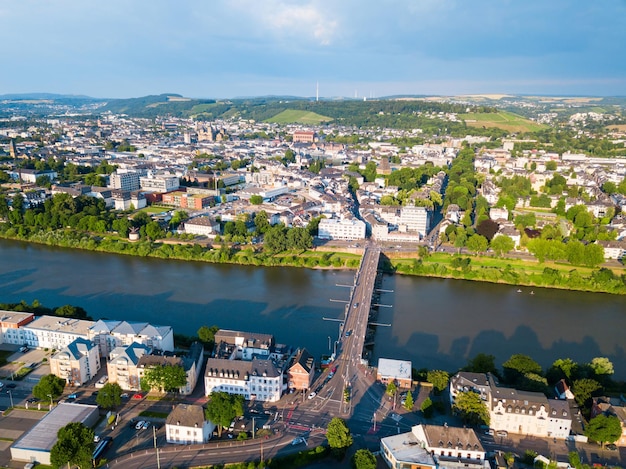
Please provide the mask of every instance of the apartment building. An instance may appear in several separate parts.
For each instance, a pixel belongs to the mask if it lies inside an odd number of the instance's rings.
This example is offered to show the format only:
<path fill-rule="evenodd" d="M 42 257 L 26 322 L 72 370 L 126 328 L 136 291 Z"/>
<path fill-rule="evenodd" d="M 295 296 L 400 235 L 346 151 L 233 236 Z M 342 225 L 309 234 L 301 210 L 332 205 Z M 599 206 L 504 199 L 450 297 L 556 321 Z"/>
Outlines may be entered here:
<path fill-rule="evenodd" d="M 245 332 L 224 329 L 220 329 L 215 335 L 216 352 L 216 356 L 220 358 L 227 358 L 239 360 L 251 360 L 255 357 L 266 358 L 270 356 L 274 343 L 274 337 L 270 334 Z"/>
<path fill-rule="evenodd" d="M 210 217 L 198 217 L 191 219 L 184 222 L 184 229 L 185 233 L 193 234 L 197 235 L 206 236 L 220 234 L 220 224 L 214 219 Z"/>
<path fill-rule="evenodd" d="M 291 366 L 288 371 L 288 385 L 290 389 L 301 390 L 306 390 L 310 389 L 313 382 L 315 371 L 315 361 L 313 356 L 305 349 L 301 349 L 297 354 Z"/>
<path fill-rule="evenodd" d="M 199 405 L 183 404 L 178 404 L 168 416 L 165 425 L 167 443 L 176 444 L 201 444 L 209 441 L 217 425 L 208 420 L 206 420 L 203 407 Z"/>
<path fill-rule="evenodd" d="M 204 377 L 205 395 L 209 396 L 214 391 L 241 395 L 248 400 L 256 400 L 264 402 L 275 402 L 280 399 L 283 387 L 283 372 L 279 371 L 271 360 L 254 359 L 250 361 L 208 358 Z"/>
<path fill-rule="evenodd" d="M 99 349 L 94 343 L 89 340 L 78 338 L 51 357 L 50 362 L 50 373 L 60 378 L 65 379 L 68 385 L 73 386 L 79 386 L 84 384 L 96 376 L 101 366 Z"/>
<path fill-rule="evenodd" d="M 81 339 L 90 340 L 89 333 L 90 328 L 94 325 L 94 321 L 83 320 L 59 317 L 55 316 L 42 316 L 37 318 L 23 327 L 24 344 L 34 348 L 46 348 L 56 350 L 60 350 L 66 347 L 77 339 Z"/>
<path fill-rule="evenodd" d="M 7 344 L 22 345 L 26 343 L 25 333 L 23 327 L 24 326 L 32 322 L 35 318 L 34 313 L 29 313 L 19 312 L 0 310 L 0 344 Z"/>
<path fill-rule="evenodd" d="M 366 226 L 363 221 L 355 219 L 326 219 L 324 218 L 320 220 L 318 231 L 318 236 L 320 239 L 339 240 L 357 240 L 364 239 L 366 235 Z"/>
<path fill-rule="evenodd" d="M 146 345 L 150 349 L 154 349 L 169 352 L 174 352 L 174 333 L 171 326 L 163 326 L 153 325 L 143 322 L 134 322 L 115 320 L 98 320 L 89 328 L 89 339 L 98 345 L 102 357 L 108 357 L 114 348 L 127 346 L 133 343 L 138 343 Z"/>
<path fill-rule="evenodd" d="M 142 357 L 151 353 L 151 348 L 144 344 L 140 343 L 133 343 L 127 346 L 121 346 L 117 347 L 110 352 L 110 358 L 107 364 L 107 374 L 110 383 L 117 383 L 122 389 L 132 391 L 137 391 L 141 390 L 140 383 L 139 362 Z"/>
<path fill-rule="evenodd" d="M 141 189 L 140 178 L 146 173 L 142 172 L 124 172 L 114 171 L 109 177 L 109 183 L 108 187 L 114 189 L 118 189 L 126 191 L 133 191 Z"/>
<path fill-rule="evenodd" d="M 167 192 L 178 189 L 180 185 L 179 179 L 177 176 L 167 175 L 155 175 L 147 174 L 149 175 L 140 177 L 139 180 L 141 190 L 149 192 Z"/>

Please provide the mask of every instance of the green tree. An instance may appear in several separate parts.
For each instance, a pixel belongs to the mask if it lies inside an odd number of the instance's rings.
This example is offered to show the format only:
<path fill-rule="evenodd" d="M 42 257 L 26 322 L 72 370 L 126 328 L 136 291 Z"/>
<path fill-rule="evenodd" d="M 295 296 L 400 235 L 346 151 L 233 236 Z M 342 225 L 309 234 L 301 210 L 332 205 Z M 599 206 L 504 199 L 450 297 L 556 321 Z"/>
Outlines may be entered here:
<path fill-rule="evenodd" d="M 420 407 L 420 409 L 422 412 L 425 418 L 431 418 L 434 412 L 434 408 L 432 400 L 428 396 L 422 403 Z"/>
<path fill-rule="evenodd" d="M 219 331 L 219 327 L 216 325 L 210 326 L 203 325 L 198 329 L 197 334 L 200 341 L 207 345 L 212 346 L 214 343 L 215 334 Z"/>
<path fill-rule="evenodd" d="M 251 205 L 261 205 L 263 202 L 263 197 L 255 194 L 256 195 L 252 195 L 249 200 Z"/>
<path fill-rule="evenodd" d="M 121 398 L 122 390 L 118 383 L 107 383 L 101 389 L 96 397 L 96 403 L 101 407 L 105 409 L 111 409 L 116 407 L 121 404 Z"/>
<path fill-rule="evenodd" d="M 572 387 L 572 391 L 575 396 L 576 402 L 582 407 L 586 407 L 589 401 L 595 392 L 602 388 L 601 384 L 595 380 L 587 378 L 582 378 L 573 382 Z"/>
<path fill-rule="evenodd" d="M 481 253 L 486 251 L 488 246 L 488 242 L 487 238 L 481 235 L 476 234 L 469 237 L 466 244 L 466 248 L 470 251 L 476 253 L 476 254 Z"/>
<path fill-rule="evenodd" d="M 45 402 L 47 400 L 52 396 L 53 399 L 59 397 L 63 392 L 66 382 L 65 380 L 54 375 L 50 374 L 42 377 L 38 383 L 33 388 L 33 396 Z"/>
<path fill-rule="evenodd" d="M 489 354 L 479 353 L 473 358 L 468 361 L 468 365 L 464 369 L 464 371 L 472 372 L 477 373 L 496 373 L 495 356 Z"/>
<path fill-rule="evenodd" d="M 500 256 L 514 249 L 515 243 L 512 238 L 506 235 L 499 235 L 494 238 L 491 242 L 491 248 Z"/>
<path fill-rule="evenodd" d="M 352 464 L 354 469 L 376 469 L 377 465 L 377 461 L 375 456 L 370 450 L 366 449 L 360 449 L 355 452 L 352 460 Z"/>
<path fill-rule="evenodd" d="M 267 213 L 263 210 L 262 210 L 255 214 L 254 223 L 257 235 L 261 235 L 265 233 L 270 227 L 270 225 Z"/>
<path fill-rule="evenodd" d="M 187 378 L 186 373 L 182 365 L 165 363 L 165 364 L 152 365 L 146 368 L 140 383 L 142 390 L 157 390 L 163 392 L 175 392 L 187 384 Z"/>
<path fill-rule="evenodd" d="M 607 416 L 603 414 L 600 414 L 590 420 L 585 430 L 585 435 L 592 440 L 600 443 L 603 448 L 606 443 L 613 443 L 621 437 L 622 433 L 621 424 L 619 418 L 613 415 Z"/>
<path fill-rule="evenodd" d="M 596 357 L 591 360 L 590 367 L 596 375 L 610 375 L 614 374 L 614 368 L 612 362 L 606 357 Z"/>
<path fill-rule="evenodd" d="M 88 316 L 86 311 L 81 307 L 70 305 L 64 305 L 59 307 L 54 310 L 54 315 L 59 316 L 71 318 L 82 319 L 86 319 Z"/>
<path fill-rule="evenodd" d="M 445 371 L 441 370 L 430 370 L 427 374 L 427 381 L 433 385 L 436 394 L 440 394 L 441 392 L 447 388 L 449 381 L 449 373 Z"/>
<path fill-rule="evenodd" d="M 398 389 L 396 384 L 395 381 L 389 381 L 386 388 L 386 394 L 390 396 L 394 396 L 396 394 L 397 390 Z"/>
<path fill-rule="evenodd" d="M 353 442 L 352 436 L 344 420 L 335 416 L 329 423 L 327 427 L 326 437 L 330 448 L 336 452 L 343 453 Z"/>
<path fill-rule="evenodd" d="M 268 229 L 264 237 L 264 249 L 270 253 L 277 253 L 285 251 L 287 248 L 287 230 L 284 225 L 280 223 Z"/>
<path fill-rule="evenodd" d="M 541 365 L 528 356 L 521 354 L 514 354 L 502 365 L 505 377 L 507 382 L 512 383 L 519 381 L 522 376 L 528 373 L 533 373 L 541 375 L 542 371 Z"/>
<path fill-rule="evenodd" d="M 92 455 L 95 447 L 93 430 L 78 422 L 73 422 L 60 429 L 57 433 L 57 441 L 51 449 L 50 456 L 51 463 L 54 468 L 60 468 L 66 466 L 78 466 L 82 468 L 88 468 L 92 467 Z"/>
<path fill-rule="evenodd" d="M 485 403 L 481 398 L 479 394 L 469 391 L 471 392 L 463 392 L 458 394 L 452 407 L 454 413 L 460 416 L 461 419 L 466 423 L 473 425 L 481 425 L 479 424 L 489 425 L 490 418 L 488 409 Z"/>
<path fill-rule="evenodd" d="M 221 436 L 223 429 L 228 427 L 233 420 L 238 417 L 243 415 L 244 409 L 244 399 L 242 395 L 230 394 L 223 392 L 212 392 L 206 405 L 205 414 L 205 418 L 215 424 L 218 430 L 218 436 Z"/>
<path fill-rule="evenodd" d="M 155 241 L 157 239 L 165 237 L 165 231 L 161 227 L 159 223 L 155 221 L 151 221 L 146 225 L 145 229 L 146 235 L 151 241 Z"/>
<path fill-rule="evenodd" d="M 411 391 L 408 391 L 406 396 L 404 406 L 407 411 L 412 411 L 414 403 L 413 398 Z"/>

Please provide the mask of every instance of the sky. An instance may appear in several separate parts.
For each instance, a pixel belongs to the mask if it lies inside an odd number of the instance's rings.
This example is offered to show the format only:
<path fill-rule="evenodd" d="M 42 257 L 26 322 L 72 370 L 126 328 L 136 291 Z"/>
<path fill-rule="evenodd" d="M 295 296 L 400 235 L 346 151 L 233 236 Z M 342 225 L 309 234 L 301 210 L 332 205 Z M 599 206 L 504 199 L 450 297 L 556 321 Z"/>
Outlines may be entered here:
<path fill-rule="evenodd" d="M 531 95 L 626 95 L 626 0 L 583 1 L 579 0 L 67 0 L 0 0 L 0 43 L 4 46 L 0 73 L 0 94 L 43 92 L 110 98 L 140 97 L 150 94 L 176 93 L 195 98 L 226 98 L 273 95 L 315 96 L 318 82 L 320 97 L 378 97 L 396 95 L 526 94 Z"/>

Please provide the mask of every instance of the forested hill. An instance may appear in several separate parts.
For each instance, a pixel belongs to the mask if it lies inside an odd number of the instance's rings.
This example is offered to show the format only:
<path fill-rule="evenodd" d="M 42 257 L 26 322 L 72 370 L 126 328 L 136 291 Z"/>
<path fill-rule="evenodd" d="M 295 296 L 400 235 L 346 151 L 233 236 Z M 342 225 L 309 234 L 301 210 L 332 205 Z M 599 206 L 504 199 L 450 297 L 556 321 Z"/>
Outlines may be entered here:
<path fill-rule="evenodd" d="M 168 93 L 159 95 L 152 95 L 136 98 L 110 100 L 106 105 L 100 108 L 98 112 L 110 112 L 116 114 L 126 114 L 132 117 L 142 117 L 151 118 L 168 115 L 178 117 L 186 117 L 191 116 L 201 111 L 203 106 L 214 104 L 215 100 L 205 99 L 196 99 L 186 98 L 177 94 Z"/>

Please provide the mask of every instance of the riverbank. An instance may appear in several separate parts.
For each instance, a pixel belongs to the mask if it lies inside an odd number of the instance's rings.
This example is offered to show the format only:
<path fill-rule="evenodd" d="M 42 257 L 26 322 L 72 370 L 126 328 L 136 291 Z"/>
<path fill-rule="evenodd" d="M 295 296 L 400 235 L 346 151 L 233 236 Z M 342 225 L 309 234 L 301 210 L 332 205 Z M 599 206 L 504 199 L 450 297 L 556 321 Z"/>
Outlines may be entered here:
<path fill-rule="evenodd" d="M 626 268 L 604 267 L 595 269 L 555 263 L 540 263 L 533 261 L 485 256 L 460 256 L 444 253 L 433 253 L 421 258 L 417 253 L 382 252 L 381 267 L 384 272 L 429 277 L 456 279 L 532 287 L 552 288 L 566 290 L 626 295 Z M 132 242 L 116 236 L 99 236 L 68 230 L 34 232 L 30 237 L 11 236 L 7 233 L 0 233 L 1 238 L 60 247 L 151 258 L 272 267 L 277 266 L 302 267 L 314 269 L 357 269 L 361 256 L 355 249 L 345 249 L 350 252 L 335 251 L 332 245 L 305 251 L 291 251 L 274 254 L 267 253 L 252 246 L 226 246 L 212 247 L 186 242 L 156 242 L 144 241 Z"/>

